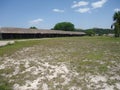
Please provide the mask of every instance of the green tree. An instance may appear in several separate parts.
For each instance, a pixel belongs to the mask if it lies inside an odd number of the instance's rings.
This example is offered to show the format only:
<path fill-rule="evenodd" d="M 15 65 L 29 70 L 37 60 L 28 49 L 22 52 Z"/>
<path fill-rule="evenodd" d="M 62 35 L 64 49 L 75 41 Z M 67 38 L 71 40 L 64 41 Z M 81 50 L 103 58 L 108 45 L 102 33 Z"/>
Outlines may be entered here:
<path fill-rule="evenodd" d="M 32 27 L 29 28 L 31 29 L 38 29 L 34 26 Z"/>
<path fill-rule="evenodd" d="M 120 11 L 118 11 L 114 13 L 113 20 L 116 22 L 120 24 Z"/>
<path fill-rule="evenodd" d="M 61 23 L 57 23 L 54 27 L 53 29 L 55 30 L 59 30 L 70 31 L 74 31 L 75 30 L 74 26 L 75 25 L 70 22 L 59 22 Z"/>
<path fill-rule="evenodd" d="M 115 38 L 116 37 L 120 37 L 120 11 L 118 11 L 114 13 L 113 18 L 114 23 L 113 23 L 111 27 L 112 29 L 114 25 Z"/>

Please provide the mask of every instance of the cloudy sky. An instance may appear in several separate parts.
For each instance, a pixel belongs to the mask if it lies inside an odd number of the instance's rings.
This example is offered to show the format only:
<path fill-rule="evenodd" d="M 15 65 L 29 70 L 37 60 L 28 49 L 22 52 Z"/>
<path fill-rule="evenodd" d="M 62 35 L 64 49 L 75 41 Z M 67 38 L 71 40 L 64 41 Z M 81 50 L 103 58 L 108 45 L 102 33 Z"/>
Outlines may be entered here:
<path fill-rule="evenodd" d="M 75 26 L 76 28 L 80 28 L 84 29 L 97 27 L 102 28 L 110 28 L 110 26 L 113 22 L 112 18 L 115 11 L 116 11 L 120 10 L 120 0 L 0 0 L 0 27 L 17 27 L 28 28 L 31 26 L 35 26 L 39 28 L 45 29 L 49 29 L 53 27 L 56 23 L 61 22 L 72 22 Z"/>

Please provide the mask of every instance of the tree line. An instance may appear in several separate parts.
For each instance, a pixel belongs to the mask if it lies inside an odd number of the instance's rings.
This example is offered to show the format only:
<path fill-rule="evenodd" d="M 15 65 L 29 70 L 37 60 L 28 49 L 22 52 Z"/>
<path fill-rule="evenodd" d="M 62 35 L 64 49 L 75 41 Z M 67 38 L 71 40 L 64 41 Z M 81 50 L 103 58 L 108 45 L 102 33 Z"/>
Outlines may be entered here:
<path fill-rule="evenodd" d="M 120 37 L 120 11 L 118 11 L 114 13 L 113 18 L 114 23 L 111 25 L 111 29 L 96 28 L 89 29 L 83 30 L 81 29 L 77 29 L 75 28 L 73 23 L 69 22 L 60 22 L 56 24 L 55 25 L 52 29 L 52 30 L 56 30 L 71 31 L 76 31 L 81 32 L 81 31 L 86 33 L 87 35 L 91 36 L 96 34 L 100 36 L 104 34 L 114 34 L 116 38 L 117 37 Z M 31 29 L 38 29 L 34 26 L 32 27 L 29 28 Z"/>
<path fill-rule="evenodd" d="M 114 30 L 110 29 L 98 28 L 93 28 L 89 29 L 83 29 L 85 30 L 80 29 L 76 29 L 76 31 L 85 32 L 88 36 L 92 36 L 96 35 L 101 36 L 105 34 L 114 34 Z"/>

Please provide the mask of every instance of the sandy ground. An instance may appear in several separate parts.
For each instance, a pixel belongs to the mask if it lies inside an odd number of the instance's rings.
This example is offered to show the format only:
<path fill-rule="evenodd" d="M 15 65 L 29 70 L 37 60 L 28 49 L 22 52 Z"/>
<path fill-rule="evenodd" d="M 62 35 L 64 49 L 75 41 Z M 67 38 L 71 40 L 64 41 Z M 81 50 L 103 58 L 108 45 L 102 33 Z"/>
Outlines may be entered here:
<path fill-rule="evenodd" d="M 4 46 L 10 44 L 14 44 L 15 41 L 0 41 L 0 46 Z"/>
<path fill-rule="evenodd" d="M 42 51 L 43 46 L 40 47 L 34 47 L 24 48 L 23 50 L 19 51 L 8 57 L 0 57 L 1 64 L 0 66 L 0 70 L 4 70 L 4 74 L 3 72 L 2 76 L 8 78 L 10 83 L 13 83 L 13 90 L 120 90 L 120 75 L 116 75 L 116 74 L 109 77 L 108 75 L 96 75 L 88 73 L 84 74 L 79 73 L 73 69 L 70 68 L 70 66 L 69 62 L 54 62 L 51 60 L 57 59 L 60 57 L 57 55 L 53 57 L 52 55 L 41 55 L 40 51 Z M 119 82 L 109 84 L 106 82 L 111 81 L 113 81 L 116 80 Z M 9 42 L 3 43 L 5 42 L 0 41 L 1 45 L 3 45 L 7 43 L 15 43 L 13 42 Z M 51 51 L 49 52 L 58 51 L 60 50 L 54 50 L 50 49 Z M 109 72 L 111 73 L 111 74 L 115 72 L 113 71 Z M 39 51 L 39 53 L 35 51 Z M 118 65 L 118 69 L 120 68 Z M 37 49 L 41 49 L 39 50 Z"/>
<path fill-rule="evenodd" d="M 4 41 L 0 41 L 0 46 L 4 46 L 10 44 L 14 44 L 15 42 L 16 41 L 23 41 L 36 40 L 40 40 L 47 39 L 51 39 L 49 38 L 42 38 L 38 39 L 19 39 L 21 40 L 17 39 L 19 40 L 15 40 Z"/>

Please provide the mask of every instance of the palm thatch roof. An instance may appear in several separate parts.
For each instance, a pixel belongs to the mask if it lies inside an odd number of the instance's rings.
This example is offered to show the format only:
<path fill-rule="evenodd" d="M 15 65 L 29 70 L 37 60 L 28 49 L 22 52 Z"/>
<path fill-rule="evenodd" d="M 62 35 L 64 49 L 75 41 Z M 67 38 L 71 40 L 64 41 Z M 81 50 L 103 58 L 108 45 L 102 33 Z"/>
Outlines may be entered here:
<path fill-rule="evenodd" d="M 4 33 L 10 34 L 8 33 L 17 34 L 70 34 L 83 35 L 86 33 L 82 32 L 77 32 L 69 31 L 55 30 L 39 29 L 33 29 L 19 28 L 0 28 L 0 32 L 1 34 Z"/>

